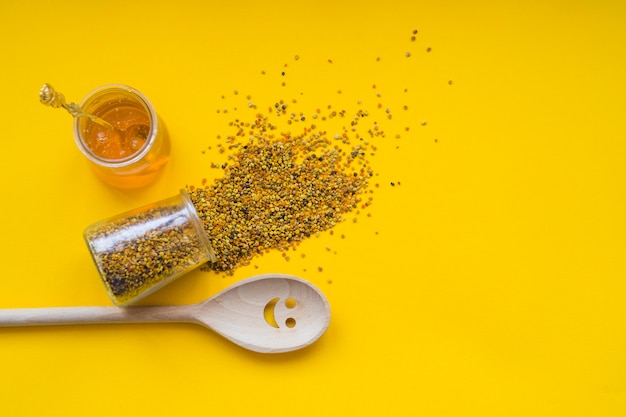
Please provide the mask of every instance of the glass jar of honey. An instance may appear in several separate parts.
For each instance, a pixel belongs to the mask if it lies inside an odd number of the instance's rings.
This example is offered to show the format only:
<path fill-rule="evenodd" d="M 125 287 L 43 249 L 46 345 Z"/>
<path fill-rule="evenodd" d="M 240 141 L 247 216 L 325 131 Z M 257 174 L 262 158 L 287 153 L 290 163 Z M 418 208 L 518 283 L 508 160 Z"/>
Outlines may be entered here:
<path fill-rule="evenodd" d="M 100 86 L 85 96 L 79 105 L 85 113 L 93 115 L 109 124 L 108 128 L 87 117 L 74 118 L 73 130 L 75 141 L 95 172 L 104 182 L 119 188 L 136 188 L 144 186 L 152 182 L 167 163 L 170 155 L 170 143 L 166 128 L 148 98 L 134 88 L 120 84 Z"/>

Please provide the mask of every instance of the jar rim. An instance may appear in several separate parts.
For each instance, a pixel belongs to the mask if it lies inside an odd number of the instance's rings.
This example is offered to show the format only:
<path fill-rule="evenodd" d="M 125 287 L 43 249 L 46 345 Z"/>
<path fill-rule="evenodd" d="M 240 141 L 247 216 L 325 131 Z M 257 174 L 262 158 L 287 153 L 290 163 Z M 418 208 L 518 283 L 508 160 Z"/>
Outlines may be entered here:
<path fill-rule="evenodd" d="M 109 84 L 98 87 L 86 94 L 80 103 L 81 108 L 85 108 L 88 103 L 94 99 L 109 93 L 120 92 L 126 93 L 144 107 L 148 114 L 150 121 L 150 131 L 147 139 L 141 148 L 133 154 L 125 158 L 115 159 L 103 158 L 94 153 L 86 144 L 82 138 L 80 122 L 80 118 L 74 118 L 73 123 L 73 127 L 74 139 L 82 153 L 92 162 L 97 165 L 109 168 L 118 168 L 128 166 L 141 160 L 151 149 L 156 139 L 158 131 L 158 117 L 153 106 L 147 97 L 135 88 L 122 84 Z"/>
<path fill-rule="evenodd" d="M 185 206 L 190 214 L 189 218 L 198 233 L 199 238 L 204 244 L 207 249 L 208 255 L 211 262 L 216 262 L 216 256 L 209 239 L 204 228 L 203 222 L 199 216 L 193 203 L 189 195 L 185 189 L 181 189 L 180 194 Z"/>

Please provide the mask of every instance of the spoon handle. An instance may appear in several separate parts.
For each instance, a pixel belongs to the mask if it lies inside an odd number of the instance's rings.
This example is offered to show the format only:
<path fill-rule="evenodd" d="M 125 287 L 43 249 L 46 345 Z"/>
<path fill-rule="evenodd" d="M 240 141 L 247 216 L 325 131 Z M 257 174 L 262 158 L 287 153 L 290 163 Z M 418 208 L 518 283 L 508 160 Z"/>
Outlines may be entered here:
<path fill-rule="evenodd" d="M 61 107 L 68 111 L 73 117 L 87 117 L 93 122 L 112 130 L 117 130 L 114 126 L 102 119 L 94 115 L 84 112 L 80 106 L 80 105 L 72 102 L 67 103 L 63 94 L 55 90 L 51 85 L 46 83 L 41 87 L 39 94 L 40 102 L 45 105 L 55 108 Z"/>
<path fill-rule="evenodd" d="M 47 325 L 96 324 L 119 323 L 149 323 L 172 322 L 193 322 L 189 315 L 190 306 L 149 306 L 127 307 L 101 306 L 103 307 L 69 307 L 35 308 L 0 309 L 0 327 L 34 326 Z"/>

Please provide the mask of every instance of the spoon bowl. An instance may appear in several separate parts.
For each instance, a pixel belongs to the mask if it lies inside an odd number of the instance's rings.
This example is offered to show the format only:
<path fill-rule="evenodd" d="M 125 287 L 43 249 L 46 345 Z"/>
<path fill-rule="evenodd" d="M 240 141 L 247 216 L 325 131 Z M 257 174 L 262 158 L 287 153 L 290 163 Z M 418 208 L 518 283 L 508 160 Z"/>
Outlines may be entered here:
<path fill-rule="evenodd" d="M 325 296 L 316 288 L 304 280 L 292 276 L 272 274 L 260 276 L 243 281 L 228 288 L 210 299 L 194 305 L 193 316 L 196 322 L 210 328 L 235 343 L 254 351 L 269 353 L 285 352 L 302 348 L 312 343 L 320 337 L 328 327 L 330 319 L 330 308 Z"/>
<path fill-rule="evenodd" d="M 327 299 L 319 289 L 301 278 L 280 274 L 267 274 L 246 279 L 231 286 L 207 300 L 195 304 L 176 306 L 90 307 L 64 307 L 50 308 L 0 309 L 0 326 L 19 326 L 124 323 L 148 323 L 181 322 L 194 323 L 208 327 L 232 342 L 249 350 L 264 353 L 281 353 L 303 348 L 318 340 L 326 330 L 330 321 L 330 309 Z"/>

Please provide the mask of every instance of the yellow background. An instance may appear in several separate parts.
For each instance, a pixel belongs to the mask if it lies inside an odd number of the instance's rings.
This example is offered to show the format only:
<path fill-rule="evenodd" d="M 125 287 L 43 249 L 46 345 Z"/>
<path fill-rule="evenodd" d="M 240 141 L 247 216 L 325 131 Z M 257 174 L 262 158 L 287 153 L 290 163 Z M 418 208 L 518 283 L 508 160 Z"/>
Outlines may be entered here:
<path fill-rule="evenodd" d="M 253 120 L 246 95 L 263 111 L 279 99 L 299 101 L 294 107 L 308 116 L 329 104 L 352 115 L 361 107 L 385 128 L 386 138 L 374 140 L 378 149 L 370 161 L 378 174 L 372 207 L 328 232 L 304 242 L 287 263 L 277 251 L 258 258 L 231 276 L 195 271 L 141 303 L 178 304 L 199 301 L 241 279 L 264 272 L 291 273 L 313 282 L 329 297 L 333 315 L 328 332 L 309 349 L 282 355 L 254 354 L 236 346 L 208 330 L 194 325 L 120 325 L 0 329 L 0 414 L 8 416 L 183 415 L 257 416 L 282 415 L 560 416 L 622 416 L 626 414 L 626 200 L 624 187 L 626 178 L 626 5 L 617 0 L 557 1 L 311 1 L 39 2 L 10 0 L 0 4 L 1 162 L 2 200 L 0 302 L 2 308 L 111 304 L 81 238 L 83 228 L 96 220 L 174 195 L 180 187 L 221 175 L 209 165 L 224 158 L 216 153 L 217 135 L 228 135 L 230 119 Z M 73 102 L 104 83 L 126 83 L 147 94 L 167 124 L 173 143 L 171 162 L 157 182 L 137 192 L 117 191 L 98 182 L 72 140 L 70 115 L 38 103 L 38 89 L 48 81 Z M 386 119 L 386 107 L 392 108 L 393 120 Z M 414 43 L 410 39 L 413 29 L 420 30 Z"/>

